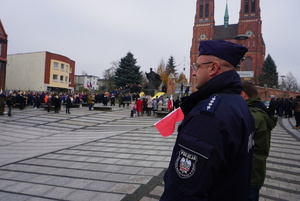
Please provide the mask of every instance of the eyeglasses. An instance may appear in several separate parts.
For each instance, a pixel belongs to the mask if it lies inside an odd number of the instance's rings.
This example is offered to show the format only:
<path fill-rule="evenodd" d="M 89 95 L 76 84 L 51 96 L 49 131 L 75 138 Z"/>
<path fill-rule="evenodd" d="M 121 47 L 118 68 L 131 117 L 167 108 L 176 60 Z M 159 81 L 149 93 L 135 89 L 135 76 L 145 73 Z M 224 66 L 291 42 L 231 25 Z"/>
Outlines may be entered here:
<path fill-rule="evenodd" d="M 201 66 L 202 65 L 206 64 L 210 64 L 214 62 L 206 62 L 204 63 L 199 63 L 201 64 L 197 63 L 192 66 L 192 67 L 195 72 L 199 71 L 198 70 Z"/>

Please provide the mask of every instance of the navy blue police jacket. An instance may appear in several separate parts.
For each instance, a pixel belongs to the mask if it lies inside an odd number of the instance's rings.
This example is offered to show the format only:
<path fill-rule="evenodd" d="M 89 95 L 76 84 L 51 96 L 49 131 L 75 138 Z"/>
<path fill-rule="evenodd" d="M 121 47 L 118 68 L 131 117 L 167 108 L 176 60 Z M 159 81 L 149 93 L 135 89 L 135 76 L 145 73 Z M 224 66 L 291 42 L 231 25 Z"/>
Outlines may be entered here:
<path fill-rule="evenodd" d="M 186 116 L 179 127 L 179 132 L 174 146 L 170 164 L 164 176 L 165 189 L 161 198 L 161 201 L 227 201 L 240 201 L 247 200 L 247 192 L 250 180 L 252 156 L 253 135 L 255 127 L 253 118 L 246 103 L 237 91 L 223 90 L 219 87 L 221 93 L 214 93 L 197 103 Z M 221 82 L 233 82 L 229 80 L 232 74 L 236 81 L 232 86 L 235 87 L 239 85 L 240 81 L 234 73 L 229 73 L 225 77 L 218 81 L 217 84 Z"/>

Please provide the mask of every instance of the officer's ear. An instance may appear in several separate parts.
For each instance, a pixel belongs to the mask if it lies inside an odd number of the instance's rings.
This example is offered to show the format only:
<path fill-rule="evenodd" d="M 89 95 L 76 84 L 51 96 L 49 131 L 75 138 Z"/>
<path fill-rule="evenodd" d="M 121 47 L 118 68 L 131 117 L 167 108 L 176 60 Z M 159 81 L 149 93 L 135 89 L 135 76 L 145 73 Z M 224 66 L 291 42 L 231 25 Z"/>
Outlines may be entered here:
<path fill-rule="evenodd" d="M 215 60 L 212 64 L 211 63 L 209 67 L 210 71 L 210 75 L 216 75 L 220 74 L 220 63 L 216 61 Z"/>

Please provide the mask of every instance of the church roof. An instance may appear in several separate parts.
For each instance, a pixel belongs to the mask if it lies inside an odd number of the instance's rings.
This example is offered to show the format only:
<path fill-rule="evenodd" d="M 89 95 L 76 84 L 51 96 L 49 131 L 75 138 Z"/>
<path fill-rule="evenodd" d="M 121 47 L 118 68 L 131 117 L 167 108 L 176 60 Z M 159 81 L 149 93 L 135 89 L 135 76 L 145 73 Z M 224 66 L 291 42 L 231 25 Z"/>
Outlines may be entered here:
<path fill-rule="evenodd" d="M 216 26 L 214 26 L 214 33 L 213 40 L 219 40 L 234 39 L 238 34 L 238 24 L 230 24 L 232 25 L 228 25 L 228 26 L 226 29 L 224 25 Z"/>

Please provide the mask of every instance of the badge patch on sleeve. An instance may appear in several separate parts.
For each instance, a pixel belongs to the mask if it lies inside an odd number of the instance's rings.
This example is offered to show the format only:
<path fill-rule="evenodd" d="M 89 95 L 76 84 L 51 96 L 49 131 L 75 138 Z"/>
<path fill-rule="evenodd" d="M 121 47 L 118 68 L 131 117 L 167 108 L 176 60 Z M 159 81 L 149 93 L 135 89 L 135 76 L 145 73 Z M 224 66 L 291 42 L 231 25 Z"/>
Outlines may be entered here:
<path fill-rule="evenodd" d="M 191 177 L 194 173 L 196 169 L 197 156 L 193 154 L 187 153 L 186 151 L 182 150 L 181 149 L 175 163 L 175 167 L 176 171 L 180 178 L 184 178 L 185 179 Z"/>

